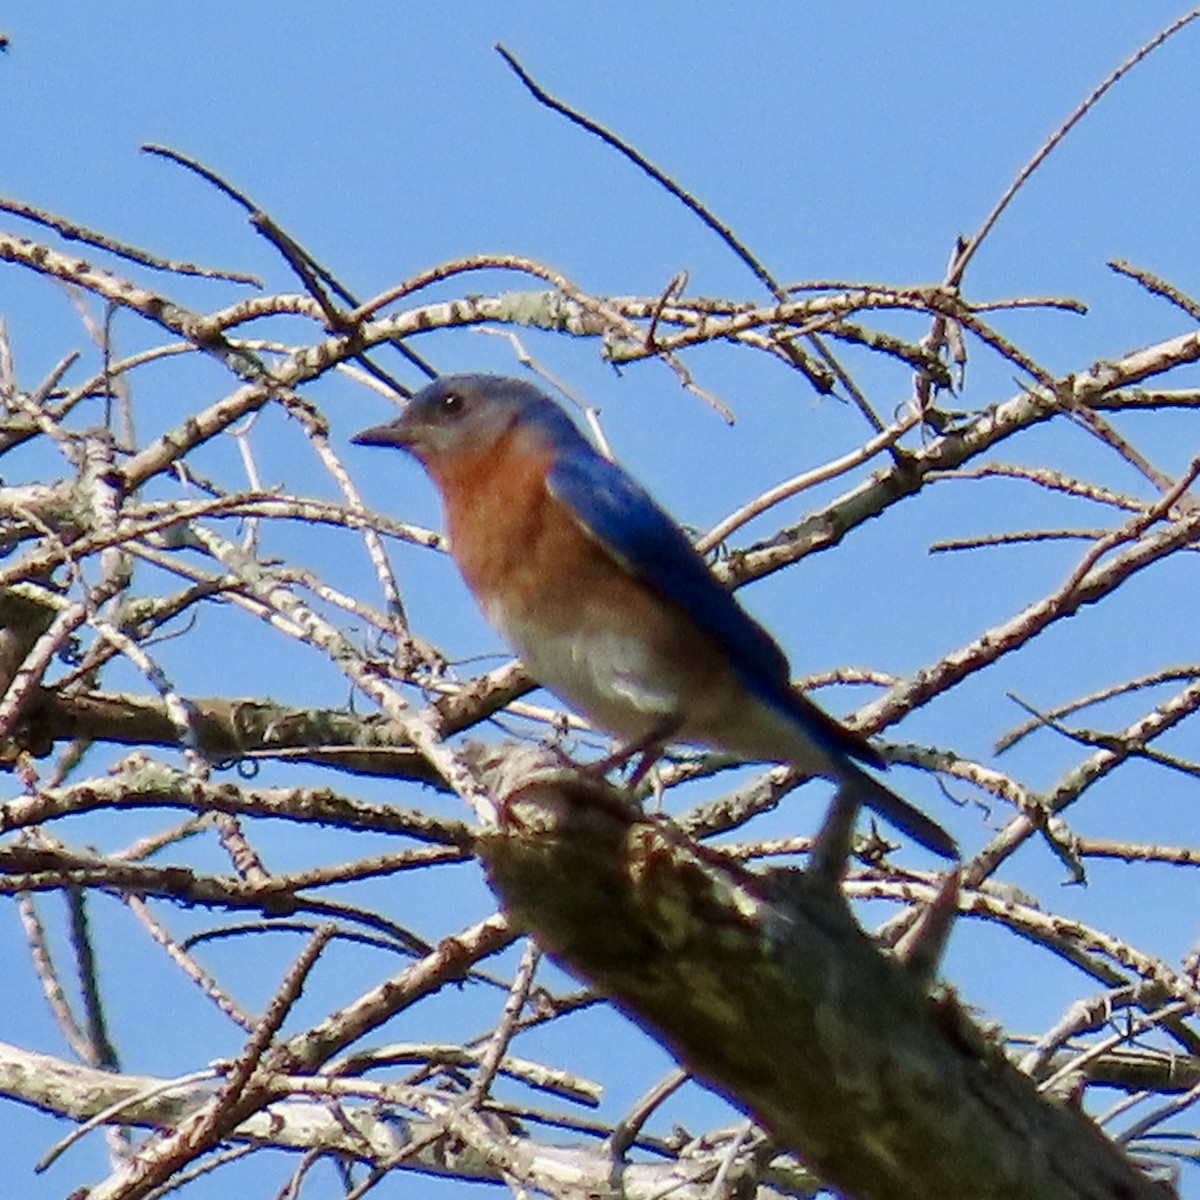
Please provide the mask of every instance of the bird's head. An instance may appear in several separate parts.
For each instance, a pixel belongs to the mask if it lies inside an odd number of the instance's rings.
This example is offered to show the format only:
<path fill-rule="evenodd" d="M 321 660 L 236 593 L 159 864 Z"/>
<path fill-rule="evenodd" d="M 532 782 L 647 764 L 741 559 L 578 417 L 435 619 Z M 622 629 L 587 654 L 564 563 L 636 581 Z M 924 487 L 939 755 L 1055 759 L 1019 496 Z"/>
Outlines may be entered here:
<path fill-rule="evenodd" d="M 528 382 L 496 376 L 466 374 L 441 377 L 418 393 L 395 421 L 363 430 L 351 439 L 355 444 L 398 447 L 409 452 L 427 466 L 434 467 L 460 456 L 475 458 L 493 451 L 506 436 L 519 429 L 528 430 L 550 447 L 559 447 L 583 440 L 579 430 L 561 408 Z"/>

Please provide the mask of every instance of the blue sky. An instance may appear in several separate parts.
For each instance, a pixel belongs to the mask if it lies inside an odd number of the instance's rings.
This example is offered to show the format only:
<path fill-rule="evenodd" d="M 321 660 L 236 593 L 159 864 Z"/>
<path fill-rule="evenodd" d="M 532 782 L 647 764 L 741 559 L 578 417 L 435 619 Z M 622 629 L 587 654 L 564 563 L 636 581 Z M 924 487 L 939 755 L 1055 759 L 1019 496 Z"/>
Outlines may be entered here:
<path fill-rule="evenodd" d="M 709 231 L 628 163 L 533 102 L 492 48 L 502 41 L 546 88 L 616 131 L 707 203 L 784 282 L 826 277 L 923 284 L 940 278 L 956 235 L 973 231 L 1032 152 L 1112 68 L 1183 9 L 1157 0 L 966 6 L 947 0 L 830 4 L 663 4 L 247 5 L 24 3 L 0 10 L 11 50 L 0 58 L 0 104 L 6 127 L 0 192 L 163 254 L 260 273 L 271 290 L 293 290 L 292 278 L 225 199 L 174 166 L 138 153 L 141 142 L 161 142 L 201 160 L 246 192 L 363 297 L 445 258 L 485 250 L 540 258 L 594 293 L 657 293 L 682 269 L 696 294 L 760 299 L 761 286 Z M 1017 198 L 969 271 L 970 296 L 1075 295 L 1091 305 L 1090 315 L 1010 314 L 1000 328 L 1060 372 L 1184 331 L 1184 318 L 1108 271 L 1106 259 L 1123 257 L 1196 291 L 1200 253 L 1195 231 L 1198 24 L 1155 54 L 1097 106 Z M 1046 501 L 1015 488 L 982 488 L 926 499 L 848 547 L 749 590 L 747 602 L 787 644 L 798 672 L 857 662 L 906 673 L 966 640 L 1060 579 L 1076 553 L 1059 547 L 929 559 L 930 540 L 1047 523 Z M 531 335 L 526 343 L 548 366 L 599 405 L 616 452 L 683 521 L 706 528 L 764 486 L 853 446 L 862 434 L 852 410 L 745 352 L 701 352 L 689 365 L 738 414 L 730 430 L 655 363 L 614 375 L 591 346 Z M 1097 685 L 1197 655 L 1184 564 L 1175 565 L 905 725 L 904 734 L 980 756 L 1016 716 L 1002 697 L 1009 687 L 1047 706 Z M 1035 1027 L 1088 987 L 1062 967 L 1032 982 L 1023 970 L 1045 965 L 1005 935 L 975 930 L 953 952 L 949 974 L 971 1000 L 1017 1028 Z M 1194 937 L 1195 880 L 1161 870 L 1138 878 L 1137 896 L 1101 870 L 1088 892 L 1050 900 L 1176 958 Z M 332 669 L 259 655 L 232 624 L 230 661 L 174 663 L 183 691 L 257 691 L 312 704 L 342 704 L 346 686 Z M 30 387 L 80 338 L 76 316 L 60 292 L 0 270 L 0 314 L 9 324 L 21 380 Z M 416 619 L 462 654 L 496 648 L 465 602 L 446 606 L 458 583 L 444 565 L 406 549 L 396 554 Z M 1169 814 L 1160 836 L 1195 842 L 1194 789 L 1164 774 L 1132 771 L 1107 785 L 1081 822 L 1091 832 L 1139 829 L 1133 798 L 1150 791 Z M 348 452 L 372 501 L 396 514 L 436 526 L 437 506 L 419 471 Z M 1085 437 L 1031 435 L 1019 444 L 1028 461 L 1099 474 L 1134 488 Z M 421 346 L 441 370 L 515 368 L 503 341 L 460 331 Z M 141 401 L 142 436 L 225 390 L 221 373 L 201 366 L 180 376 L 189 394 Z M 1131 427 L 1160 468 L 1179 472 L 1196 452 L 1195 424 L 1180 416 Z M 340 439 L 387 414 L 382 400 L 339 384 L 316 389 Z M 1012 368 L 975 351 L 963 403 L 981 407 L 1013 393 Z M 306 561 L 371 588 L 361 553 L 337 538 L 305 542 Z M 1004 762 L 1035 787 L 1049 783 L 1074 757 L 1048 740 Z M 316 470 L 297 476 L 294 445 L 263 444 L 263 467 L 292 490 L 329 491 Z M 855 372 L 885 412 L 905 398 L 905 377 L 864 359 Z M 42 1015 L 0 1016 L 0 1037 L 58 1049 Z M 34 1158 L 56 1134 L 10 1109 L 0 1121 L 0 1153 L 19 1126 Z M 199 310 L 229 302 L 227 286 L 171 280 L 162 286 Z M 1013 866 L 1012 881 L 1057 890 L 1060 868 L 1035 852 Z M 21 1194 L 56 1197 L 88 1172 L 79 1156 Z M 0 965 L 26 976 L 14 921 L 0 914 Z M 127 318 L 116 332 L 126 350 L 147 336 Z M 1022 965 L 996 973 L 998 954 Z M 478 286 L 525 287 L 492 277 Z"/>

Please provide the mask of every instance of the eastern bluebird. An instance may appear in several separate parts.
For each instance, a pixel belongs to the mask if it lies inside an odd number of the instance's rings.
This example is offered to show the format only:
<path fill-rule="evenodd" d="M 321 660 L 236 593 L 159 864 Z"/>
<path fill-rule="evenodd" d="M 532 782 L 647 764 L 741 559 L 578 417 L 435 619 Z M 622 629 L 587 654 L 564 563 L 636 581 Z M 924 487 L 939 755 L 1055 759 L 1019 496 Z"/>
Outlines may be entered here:
<path fill-rule="evenodd" d="M 785 762 L 838 782 L 853 801 L 865 804 L 936 853 L 955 858 L 956 844 L 938 825 L 862 770 L 858 762 L 881 768 L 886 762 L 866 740 L 844 727 L 791 687 L 787 660 L 778 645 L 716 580 L 682 530 L 625 471 L 598 453 L 559 406 L 527 382 L 483 374 L 442 377 L 418 393 L 396 421 L 359 432 L 355 444 L 402 447 L 420 461 L 442 494 L 451 553 L 489 622 L 523 660 L 533 678 L 602 729 L 640 748 L 676 741 L 722 750 L 749 761 Z"/>

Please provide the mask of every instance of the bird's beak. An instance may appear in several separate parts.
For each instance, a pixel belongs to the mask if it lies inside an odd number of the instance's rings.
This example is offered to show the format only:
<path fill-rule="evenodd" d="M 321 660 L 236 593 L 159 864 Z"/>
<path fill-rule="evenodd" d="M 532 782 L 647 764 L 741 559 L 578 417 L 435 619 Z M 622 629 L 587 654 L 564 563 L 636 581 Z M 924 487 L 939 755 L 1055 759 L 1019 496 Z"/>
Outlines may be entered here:
<path fill-rule="evenodd" d="M 403 413 L 399 418 L 391 422 L 367 428 L 355 435 L 350 439 L 353 444 L 372 446 L 386 446 L 410 449 L 415 442 L 414 431 Z"/>

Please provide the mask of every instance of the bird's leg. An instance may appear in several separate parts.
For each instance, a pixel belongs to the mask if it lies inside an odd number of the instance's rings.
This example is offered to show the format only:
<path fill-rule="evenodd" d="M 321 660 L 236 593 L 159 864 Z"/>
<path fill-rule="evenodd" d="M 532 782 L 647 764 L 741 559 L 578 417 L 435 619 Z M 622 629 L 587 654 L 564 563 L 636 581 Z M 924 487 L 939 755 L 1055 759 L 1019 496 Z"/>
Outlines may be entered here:
<path fill-rule="evenodd" d="M 593 766 L 601 776 L 618 767 L 622 767 L 640 755 L 640 759 L 626 784 L 630 790 L 636 789 L 654 764 L 662 755 L 664 745 L 681 726 L 683 719 L 673 714 L 661 720 L 644 735 L 632 742 L 625 744 L 612 754 Z"/>

